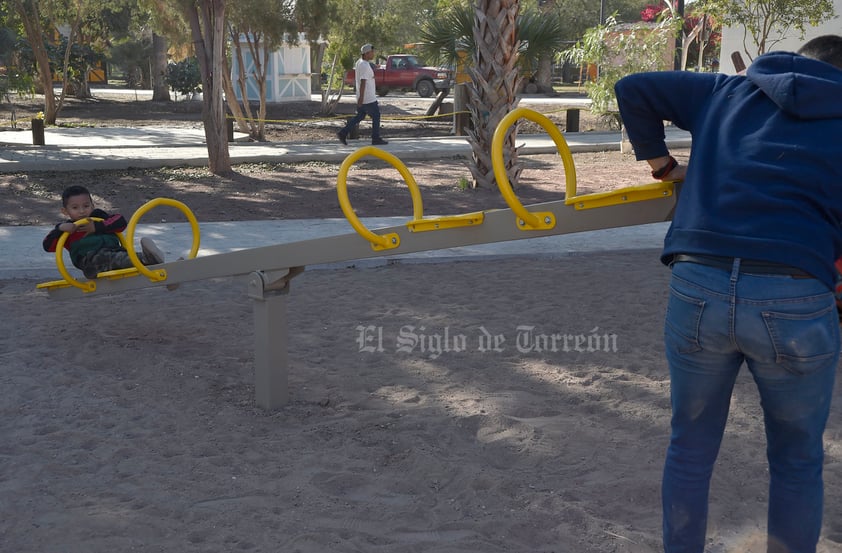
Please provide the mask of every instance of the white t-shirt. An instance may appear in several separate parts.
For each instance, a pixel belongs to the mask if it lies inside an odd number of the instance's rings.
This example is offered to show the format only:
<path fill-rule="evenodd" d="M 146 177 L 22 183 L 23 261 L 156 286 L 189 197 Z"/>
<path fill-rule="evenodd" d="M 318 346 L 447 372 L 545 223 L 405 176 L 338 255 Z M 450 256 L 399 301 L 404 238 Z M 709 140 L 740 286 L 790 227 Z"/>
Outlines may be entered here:
<path fill-rule="evenodd" d="M 361 58 L 357 62 L 355 68 L 355 78 L 357 91 L 359 91 L 361 86 L 359 82 L 363 79 L 367 80 L 362 103 L 365 104 L 371 103 L 376 101 L 376 90 L 374 76 L 374 72 L 371 67 L 370 62 Z"/>

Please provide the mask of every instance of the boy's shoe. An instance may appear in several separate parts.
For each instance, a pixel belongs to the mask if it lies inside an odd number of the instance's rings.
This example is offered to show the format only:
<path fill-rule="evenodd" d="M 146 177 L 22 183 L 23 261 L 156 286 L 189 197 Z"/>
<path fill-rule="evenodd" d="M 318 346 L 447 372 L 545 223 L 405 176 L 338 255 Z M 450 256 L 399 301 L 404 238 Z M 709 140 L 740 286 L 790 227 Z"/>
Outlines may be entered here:
<path fill-rule="evenodd" d="M 144 265 L 154 265 L 161 264 L 165 262 L 164 254 L 157 246 L 151 238 L 142 238 L 140 242 L 143 255 L 143 260 Z"/>
<path fill-rule="evenodd" d="M 346 135 L 341 131 L 337 131 L 336 135 L 338 139 L 343 145 L 347 145 Z"/>
<path fill-rule="evenodd" d="M 372 141 L 372 145 L 383 145 L 388 144 L 388 141 L 385 140 L 381 138 L 377 138 L 379 139 L 373 139 Z"/>

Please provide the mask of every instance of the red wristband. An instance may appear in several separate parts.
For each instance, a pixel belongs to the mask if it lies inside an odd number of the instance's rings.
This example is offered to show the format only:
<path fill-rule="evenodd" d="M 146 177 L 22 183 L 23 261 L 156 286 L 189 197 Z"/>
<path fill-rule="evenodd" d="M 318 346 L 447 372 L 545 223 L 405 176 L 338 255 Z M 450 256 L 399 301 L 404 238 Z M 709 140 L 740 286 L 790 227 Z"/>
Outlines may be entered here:
<path fill-rule="evenodd" d="M 653 178 L 657 179 L 661 179 L 668 175 L 674 169 L 678 166 L 678 163 L 673 156 L 670 155 L 667 163 L 661 168 L 652 172 L 651 174 Z"/>

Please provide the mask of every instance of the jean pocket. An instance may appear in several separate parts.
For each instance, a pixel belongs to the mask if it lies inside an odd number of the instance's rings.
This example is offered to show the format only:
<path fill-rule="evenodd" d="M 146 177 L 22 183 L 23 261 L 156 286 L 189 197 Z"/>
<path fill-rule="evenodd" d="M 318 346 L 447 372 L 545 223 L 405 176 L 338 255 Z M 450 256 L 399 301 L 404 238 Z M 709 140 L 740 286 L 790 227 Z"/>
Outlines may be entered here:
<path fill-rule="evenodd" d="M 700 351 L 699 332 L 702 315 L 705 304 L 704 300 L 688 296 L 679 292 L 671 287 L 665 318 L 665 343 L 668 348 L 673 348 L 680 353 L 689 353 Z"/>
<path fill-rule="evenodd" d="M 839 343 L 839 322 L 834 306 L 830 305 L 820 310 L 807 313 L 767 311 L 761 313 L 770 336 L 777 362 L 794 374 L 806 375 L 826 367 L 828 363 L 833 361 L 838 353 Z"/>

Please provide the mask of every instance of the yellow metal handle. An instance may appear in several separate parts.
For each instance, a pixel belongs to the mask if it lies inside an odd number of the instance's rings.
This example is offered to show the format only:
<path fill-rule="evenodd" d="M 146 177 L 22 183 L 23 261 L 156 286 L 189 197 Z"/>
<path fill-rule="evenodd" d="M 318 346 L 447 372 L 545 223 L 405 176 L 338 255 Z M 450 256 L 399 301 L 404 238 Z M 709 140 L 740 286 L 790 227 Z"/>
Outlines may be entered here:
<path fill-rule="evenodd" d="M 400 245 L 400 237 L 394 233 L 379 235 L 372 232 L 362 224 L 352 207 L 348 196 L 347 177 L 350 167 L 358 160 L 367 156 L 372 156 L 387 162 L 396 168 L 408 186 L 411 195 L 413 206 L 413 220 L 419 220 L 423 218 L 423 206 L 420 191 L 414 178 L 401 160 L 392 154 L 381 149 L 370 146 L 366 146 L 347 156 L 341 165 L 337 180 L 337 192 L 340 205 L 344 215 L 357 233 L 370 242 L 373 249 L 377 251 L 395 248 Z"/>
<path fill-rule="evenodd" d="M 160 269 L 154 272 L 141 263 L 134 246 L 134 234 L 137 224 L 145 213 L 158 206 L 164 205 L 176 208 L 183 213 L 190 223 L 193 237 L 191 249 L 188 255 L 189 259 L 195 258 L 198 252 L 200 243 L 200 235 L 198 222 L 190 209 L 182 202 L 167 198 L 156 198 L 141 206 L 132 216 L 126 229 L 126 236 L 124 245 L 134 266 L 143 274 L 153 281 L 161 281 L 167 278 L 166 270 Z"/>
<path fill-rule="evenodd" d="M 86 292 L 93 292 L 96 288 L 96 283 L 93 281 L 82 282 L 74 278 L 68 271 L 64 262 L 63 256 L 64 246 L 68 238 L 73 233 L 67 232 L 63 232 L 56 244 L 56 260 L 58 271 L 67 283 Z M 93 221 L 102 221 L 102 218 L 90 217 L 74 221 L 74 224 L 84 224 Z M 117 233 L 122 243 L 124 240 L 123 236 Z"/>
<path fill-rule="evenodd" d="M 661 181 L 647 184 L 627 187 L 615 190 L 572 197 L 565 200 L 566 205 L 573 205 L 575 210 L 582 210 L 605 207 L 629 203 L 669 197 L 674 195 L 675 181 Z"/>
<path fill-rule="evenodd" d="M 491 151 L 493 168 L 498 187 L 506 202 L 519 219 L 518 227 L 524 230 L 548 229 L 555 227 L 555 219 L 553 213 L 531 212 L 526 209 L 514 193 L 506 171 L 503 150 L 503 144 L 510 127 L 519 119 L 524 118 L 539 124 L 549 135 L 553 140 L 560 155 L 563 163 L 566 181 L 565 192 L 568 199 L 576 196 L 576 176 L 573 158 L 565 139 L 560 131 L 551 120 L 542 114 L 527 108 L 517 108 L 505 116 L 500 122 L 494 132 Z"/>

